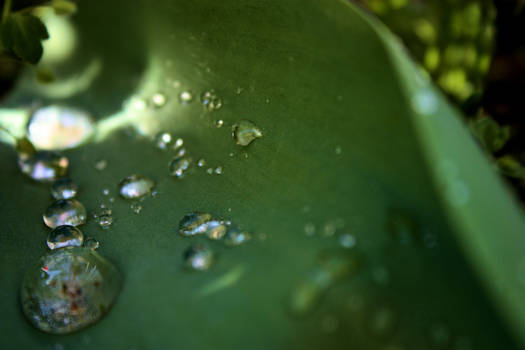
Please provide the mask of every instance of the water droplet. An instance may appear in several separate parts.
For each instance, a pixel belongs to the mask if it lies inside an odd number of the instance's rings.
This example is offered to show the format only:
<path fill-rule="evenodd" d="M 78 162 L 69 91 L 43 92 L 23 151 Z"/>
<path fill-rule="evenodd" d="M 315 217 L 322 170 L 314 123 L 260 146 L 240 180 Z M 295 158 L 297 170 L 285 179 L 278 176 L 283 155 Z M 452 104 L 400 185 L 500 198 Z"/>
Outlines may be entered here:
<path fill-rule="evenodd" d="M 182 147 L 184 143 L 184 140 L 182 138 L 178 138 L 175 142 L 173 147 L 174 149 L 175 150 L 176 150 Z"/>
<path fill-rule="evenodd" d="M 221 166 L 219 166 L 215 168 L 215 172 L 217 175 L 221 175 L 223 172 L 223 167 Z"/>
<path fill-rule="evenodd" d="M 61 106 L 48 106 L 36 110 L 32 116 L 28 124 L 28 136 L 32 143 L 39 149 L 52 150 L 59 150 L 71 148 L 79 145 L 85 141 L 94 131 L 93 123 L 91 117 L 86 113 L 77 109 Z"/>
<path fill-rule="evenodd" d="M 83 233 L 76 227 L 67 225 L 59 226 L 50 232 L 47 238 L 47 245 L 51 250 L 56 249 L 68 247 L 78 246 L 82 246 L 84 239 Z"/>
<path fill-rule="evenodd" d="M 21 301 L 24 314 L 35 327 L 42 331 L 55 334 L 62 334 L 74 332 L 98 321 L 109 311 L 120 291 L 122 281 L 121 276 L 113 265 L 93 250 L 80 247 L 54 250 L 43 256 L 36 265 L 30 268 L 26 274 L 21 289 Z"/>
<path fill-rule="evenodd" d="M 86 221 L 86 211 L 83 205 L 75 199 L 68 199 L 66 200 L 58 200 L 48 207 L 43 217 L 44 222 L 48 227 L 53 228 L 64 225 L 78 226 L 84 224 Z"/>
<path fill-rule="evenodd" d="M 186 104 L 190 103 L 193 99 L 193 96 L 191 92 L 187 91 L 182 91 L 179 95 L 179 100 L 181 104 Z"/>
<path fill-rule="evenodd" d="M 139 202 L 135 202 L 130 205 L 130 209 L 136 214 L 138 214 L 142 211 L 143 207 Z"/>
<path fill-rule="evenodd" d="M 48 182 L 55 181 L 57 178 L 65 176 L 68 168 L 69 162 L 66 157 L 57 152 L 45 151 L 40 151 L 26 157 L 19 157 L 19 166 L 22 172 L 34 180 L 41 182 Z"/>
<path fill-rule="evenodd" d="M 202 158 L 198 160 L 197 165 L 200 167 L 204 167 L 206 163 L 205 159 L 203 158 Z"/>
<path fill-rule="evenodd" d="M 95 169 L 99 171 L 102 171 L 106 169 L 108 162 L 107 164 L 107 160 L 104 159 L 100 159 L 96 161 L 94 165 Z"/>
<path fill-rule="evenodd" d="M 315 233 L 316 229 L 314 224 L 310 222 L 308 223 L 306 223 L 304 227 L 304 231 L 306 236 L 313 236 Z"/>
<path fill-rule="evenodd" d="M 199 212 L 192 212 L 185 215 L 181 220 L 179 224 L 179 233 L 183 236 L 192 236 L 206 232 L 207 228 L 207 223 L 212 220 L 211 214 Z"/>
<path fill-rule="evenodd" d="M 438 97 L 432 89 L 426 88 L 427 89 L 422 89 L 417 92 L 412 98 L 412 106 L 416 113 L 423 115 L 430 115 L 436 113 L 438 109 L 439 105 Z"/>
<path fill-rule="evenodd" d="M 99 243 L 95 238 L 90 237 L 84 240 L 84 247 L 94 250 L 98 249 L 100 244 Z"/>
<path fill-rule="evenodd" d="M 222 106 L 222 99 L 219 98 L 214 91 L 215 90 L 211 90 L 205 92 L 201 94 L 201 102 L 205 109 L 209 111 L 219 110 Z"/>
<path fill-rule="evenodd" d="M 145 196 L 151 192 L 155 185 L 154 181 L 146 177 L 139 175 L 130 175 L 122 180 L 119 185 L 119 192 L 121 196 L 126 199 L 136 199 Z"/>
<path fill-rule="evenodd" d="M 237 87 L 236 90 L 236 94 L 239 95 L 242 93 L 244 89 L 241 87 Z"/>
<path fill-rule="evenodd" d="M 212 173 L 213 175 L 213 168 L 208 168 L 206 171 L 207 173 L 211 175 Z"/>
<path fill-rule="evenodd" d="M 189 158 L 182 156 L 178 156 L 173 159 L 169 164 L 169 174 L 180 179 L 184 177 L 186 171 L 190 168 L 192 160 Z"/>
<path fill-rule="evenodd" d="M 70 199 L 75 197 L 78 190 L 78 186 L 70 179 L 66 178 L 62 178 L 54 182 L 51 189 L 52 196 L 56 199 Z"/>
<path fill-rule="evenodd" d="M 167 99 L 165 95 L 161 93 L 157 93 L 153 95 L 151 99 L 153 106 L 159 108 L 165 105 L 167 101 Z"/>
<path fill-rule="evenodd" d="M 342 153 L 342 149 L 341 146 L 337 146 L 335 149 L 335 154 L 340 155 Z"/>
<path fill-rule="evenodd" d="M 217 128 L 221 128 L 223 126 L 224 122 L 223 120 L 217 120 L 215 123 L 215 124 Z"/>
<path fill-rule="evenodd" d="M 215 259 L 213 251 L 208 247 L 204 245 L 196 244 L 189 247 L 184 253 L 183 257 L 186 268 L 197 271 L 204 271 L 209 269 L 213 264 Z"/>
<path fill-rule="evenodd" d="M 104 196 L 108 196 L 110 192 L 109 189 L 106 188 L 102 190 L 102 193 Z"/>
<path fill-rule="evenodd" d="M 262 132 L 255 124 L 250 121 L 246 120 L 242 120 L 234 125 L 232 129 L 233 131 L 232 135 L 237 145 L 243 146 L 247 146 L 257 138 L 259 138 L 263 136 Z"/>
<path fill-rule="evenodd" d="M 157 148 L 164 150 L 168 148 L 172 141 L 172 136 L 170 133 L 164 132 L 160 132 L 155 136 L 154 141 L 155 144 Z"/>
<path fill-rule="evenodd" d="M 102 229 L 107 229 L 113 224 L 114 220 L 112 214 L 111 216 L 111 211 L 103 213 L 97 217 L 97 222 Z"/>
<path fill-rule="evenodd" d="M 344 233 L 339 236 L 339 243 L 342 247 L 347 248 L 351 248 L 355 247 L 356 243 L 356 239 L 352 234 L 348 233 Z"/>
<path fill-rule="evenodd" d="M 228 231 L 226 235 L 224 240 L 226 245 L 231 246 L 236 246 L 241 245 L 247 242 L 252 239 L 252 235 L 249 232 L 243 231 L 237 229 L 233 229 Z"/>
<path fill-rule="evenodd" d="M 227 227 L 224 221 L 216 220 L 211 220 L 206 223 L 206 228 L 205 232 L 208 238 L 212 240 L 218 240 L 224 237 L 227 231 Z"/>

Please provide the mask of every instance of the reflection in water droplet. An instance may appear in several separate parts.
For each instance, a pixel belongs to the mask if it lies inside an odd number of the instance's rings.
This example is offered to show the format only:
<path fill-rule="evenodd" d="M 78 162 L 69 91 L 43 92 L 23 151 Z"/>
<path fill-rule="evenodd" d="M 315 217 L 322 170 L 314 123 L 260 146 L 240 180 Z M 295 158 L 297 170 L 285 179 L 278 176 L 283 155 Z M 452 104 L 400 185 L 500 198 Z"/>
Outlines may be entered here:
<path fill-rule="evenodd" d="M 185 215 L 181 220 L 179 224 L 179 233 L 183 236 L 192 236 L 206 232 L 207 228 L 207 223 L 212 220 L 212 216 L 208 213 L 196 212 L 192 212 Z"/>
<path fill-rule="evenodd" d="M 249 232 L 243 231 L 237 229 L 233 229 L 228 231 L 226 235 L 224 240 L 226 245 L 231 246 L 236 246 L 241 245 L 247 242 L 252 239 L 252 235 Z"/>
<path fill-rule="evenodd" d="M 165 105 L 167 101 L 166 97 L 164 94 L 160 93 L 157 93 L 153 95 L 151 99 L 153 106 L 159 108 Z"/>
<path fill-rule="evenodd" d="M 139 175 L 130 175 L 122 180 L 119 184 L 119 193 L 123 198 L 128 199 L 136 199 L 151 193 L 151 192 L 155 185 L 154 181 L 146 177 Z"/>
<path fill-rule="evenodd" d="M 105 170 L 107 166 L 107 160 L 103 159 L 100 159 L 95 162 L 94 166 L 96 170 L 101 171 Z"/>
<path fill-rule="evenodd" d="M 28 126 L 28 136 L 32 143 L 39 149 L 54 150 L 58 150 L 70 148 L 77 146 L 85 141 L 94 131 L 93 123 L 90 116 L 86 113 L 77 109 L 60 106 L 46 106 L 35 111 L 30 120 Z"/>
<path fill-rule="evenodd" d="M 232 128 L 232 135 L 237 145 L 243 146 L 247 146 L 257 138 L 259 138 L 263 136 L 262 132 L 255 124 L 250 121 L 246 120 L 242 120 L 236 124 Z"/>
<path fill-rule="evenodd" d="M 84 247 L 94 250 L 98 249 L 100 244 L 99 243 L 95 238 L 90 237 L 84 240 Z"/>
<path fill-rule="evenodd" d="M 208 247 L 204 245 L 196 244 L 189 247 L 184 253 L 183 259 L 186 267 L 191 270 L 200 271 L 204 271 L 209 269 L 213 264 L 215 259 L 213 251 Z"/>
<path fill-rule="evenodd" d="M 201 167 L 205 166 L 206 162 L 204 158 L 202 158 L 198 160 L 197 164 L 200 168 Z"/>
<path fill-rule="evenodd" d="M 45 151 L 41 151 L 26 157 L 19 157 L 18 163 L 22 173 L 39 182 L 48 182 L 55 181 L 57 178 L 65 176 L 68 168 L 69 162 L 66 157 L 57 152 Z"/>
<path fill-rule="evenodd" d="M 224 221 L 215 220 L 211 220 L 206 223 L 205 222 L 206 228 L 205 232 L 208 238 L 212 240 L 218 240 L 224 237 L 227 231 L 227 227 Z"/>
<path fill-rule="evenodd" d="M 76 247 L 75 248 L 54 250 L 42 257 L 37 264 L 29 269 L 25 276 L 21 290 L 21 298 L 22 308 L 26 317 L 38 329 L 48 333 L 63 334 L 76 331 L 96 322 L 107 313 L 114 302 L 120 291 L 122 280 L 119 273 L 112 264 L 91 249 Z"/>
<path fill-rule="evenodd" d="M 223 126 L 224 122 L 223 120 L 217 120 L 215 123 L 215 124 L 217 128 L 221 128 Z"/>
<path fill-rule="evenodd" d="M 189 103 L 193 100 L 193 96 L 191 92 L 187 91 L 184 91 L 179 94 L 179 102 L 180 100 L 181 104 L 185 104 Z"/>
<path fill-rule="evenodd" d="M 351 248 L 355 247 L 356 243 L 356 239 L 352 234 L 348 233 L 344 233 L 339 236 L 339 243 L 342 247 L 347 248 Z"/>
<path fill-rule="evenodd" d="M 222 99 L 219 98 L 214 91 L 215 90 L 211 90 L 203 93 L 202 92 L 201 98 L 201 102 L 205 109 L 209 111 L 219 110 L 222 106 Z"/>
<path fill-rule="evenodd" d="M 219 166 L 215 168 L 215 172 L 217 175 L 221 175 L 223 171 L 223 167 L 221 166 Z"/>
<path fill-rule="evenodd" d="M 64 225 L 62 226 L 57 226 L 54 230 L 50 232 L 47 238 L 47 245 L 51 250 L 55 249 L 69 247 L 78 246 L 82 246 L 84 239 L 83 233 L 77 228 L 73 226 Z"/>
<path fill-rule="evenodd" d="M 164 132 L 160 132 L 155 136 L 154 141 L 155 144 L 157 148 L 164 150 L 168 148 L 172 141 L 172 136 L 170 133 Z"/>
<path fill-rule="evenodd" d="M 53 228 L 64 225 L 78 226 L 84 224 L 86 221 L 86 211 L 83 205 L 76 200 L 72 199 L 66 200 L 59 200 L 49 206 L 43 216 L 43 220 L 48 227 Z"/>
<path fill-rule="evenodd" d="M 71 179 L 67 178 L 61 178 L 54 182 L 51 189 L 52 196 L 56 199 L 70 199 L 75 197 L 78 191 L 78 187 Z"/>
<path fill-rule="evenodd" d="M 189 158 L 182 156 L 178 156 L 173 159 L 169 164 L 169 174 L 180 179 L 184 177 L 186 171 L 190 168 L 191 162 L 191 158 Z"/>

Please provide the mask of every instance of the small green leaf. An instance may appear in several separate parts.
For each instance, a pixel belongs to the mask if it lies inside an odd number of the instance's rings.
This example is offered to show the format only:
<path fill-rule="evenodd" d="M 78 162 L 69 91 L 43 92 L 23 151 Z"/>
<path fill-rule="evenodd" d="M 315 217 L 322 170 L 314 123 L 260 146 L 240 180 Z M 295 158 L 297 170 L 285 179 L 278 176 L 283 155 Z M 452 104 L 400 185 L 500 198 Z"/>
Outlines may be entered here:
<path fill-rule="evenodd" d="M 74 2 L 66 0 L 57 0 L 53 1 L 52 6 L 54 10 L 57 15 L 70 15 L 76 13 L 77 9 L 77 5 Z"/>
<path fill-rule="evenodd" d="M 470 121 L 469 126 L 471 130 L 474 135 L 488 151 L 492 153 L 498 151 L 505 145 L 508 140 L 510 136 L 510 131 L 509 127 L 501 126 L 491 118 L 487 116 L 480 119 Z"/>
<path fill-rule="evenodd" d="M 46 27 L 38 17 L 30 14 L 17 13 L 8 17 L 3 24 L 1 30 L 1 37 L 4 47 L 9 50 L 22 60 L 26 61 L 33 64 L 37 63 L 40 59 L 43 53 L 43 49 L 41 41 L 49 37 Z"/>

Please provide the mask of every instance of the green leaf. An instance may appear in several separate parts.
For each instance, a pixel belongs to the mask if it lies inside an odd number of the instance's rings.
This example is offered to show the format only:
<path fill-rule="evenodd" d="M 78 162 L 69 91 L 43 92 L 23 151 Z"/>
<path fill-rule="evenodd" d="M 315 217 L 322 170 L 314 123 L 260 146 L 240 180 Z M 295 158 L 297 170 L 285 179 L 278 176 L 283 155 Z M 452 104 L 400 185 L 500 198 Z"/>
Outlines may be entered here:
<path fill-rule="evenodd" d="M 30 14 L 16 13 L 11 15 L 2 23 L 1 36 L 4 47 L 10 50 L 22 60 L 35 64 L 39 61 L 43 53 L 41 41 L 49 37 L 45 26 L 39 18 Z"/>
<path fill-rule="evenodd" d="M 488 152 L 492 153 L 496 152 L 502 148 L 510 138 L 510 129 L 508 126 L 502 127 L 489 116 L 486 116 L 481 118 L 472 120 L 469 121 L 469 126 L 472 132 L 475 136 L 485 148 Z"/>
<path fill-rule="evenodd" d="M 12 147 L 1 144 L 0 258 L 0 342 L 5 348 L 38 349 L 61 345 L 66 349 L 177 349 L 229 349 L 243 347 L 259 349 L 393 349 L 472 348 L 477 350 L 518 349 L 525 324 L 525 288 L 523 284 L 523 248 L 525 244 L 523 215 L 456 112 L 416 68 L 388 29 L 344 1 L 213 0 L 137 2 L 111 0 L 100 6 L 86 6 L 72 19 L 81 41 L 67 69 L 52 83 L 41 88 L 30 71 L 3 103 L 0 117 L 9 114 L 7 108 L 23 108 L 30 112 L 35 102 L 66 105 L 89 111 L 97 121 L 97 134 L 87 143 L 66 153 L 70 161 L 70 176 L 79 186 L 78 198 L 90 212 L 97 212 L 102 204 L 111 205 L 115 221 L 111 228 L 103 231 L 91 217 L 81 231 L 100 240 L 99 253 L 114 263 L 124 276 L 124 287 L 115 305 L 102 321 L 78 333 L 56 337 L 35 330 L 21 314 L 18 295 L 24 273 L 46 250 L 42 214 L 52 201 L 48 186 L 36 184 L 20 174 Z M 181 217 L 197 209 L 228 219 L 255 237 L 246 245 L 227 247 L 220 241 L 207 241 L 204 237 L 184 238 L 176 233 Z M 181 180 L 168 176 L 168 164 L 176 152 L 159 150 L 149 138 L 161 129 L 183 139 L 188 156 L 206 159 L 205 168 L 195 167 Z M 140 214 L 133 213 L 130 202 L 117 197 L 117 183 L 134 172 L 156 179 L 157 196 L 144 199 Z M 181 258 L 187 247 L 196 242 L 208 244 L 219 255 L 215 265 L 204 273 L 188 273 Z M 264 134 L 246 147 L 235 145 L 230 128 L 242 120 L 252 121 Z M 223 107 L 208 113 L 197 97 L 213 88 Z M 98 73 L 86 89 L 68 82 L 80 80 L 94 63 L 100 61 Z M 341 253 L 339 239 L 344 232 L 355 236 L 356 247 Z M 179 94 L 190 90 L 194 101 L 180 104 Z M 161 92 L 167 100 L 159 107 L 151 99 Z M 209 175 L 205 169 L 222 166 L 222 175 Z M 93 166 L 100 158 L 108 162 L 101 172 Z M 295 307 L 302 316 L 289 315 Z M 127 103 L 142 98 L 145 104 Z"/>

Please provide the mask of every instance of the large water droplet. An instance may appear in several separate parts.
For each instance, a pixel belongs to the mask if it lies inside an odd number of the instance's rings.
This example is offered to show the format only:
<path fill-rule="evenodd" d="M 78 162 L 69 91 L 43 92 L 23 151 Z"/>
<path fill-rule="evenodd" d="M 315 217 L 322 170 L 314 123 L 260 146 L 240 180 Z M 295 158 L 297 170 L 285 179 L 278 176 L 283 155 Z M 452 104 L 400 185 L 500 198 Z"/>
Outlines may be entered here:
<path fill-rule="evenodd" d="M 28 126 L 28 136 L 31 141 L 37 148 L 49 150 L 57 150 L 71 148 L 77 146 L 85 141 L 94 131 L 93 123 L 91 117 L 86 113 L 80 110 L 72 108 L 60 106 L 46 106 L 35 111 L 30 120 Z"/>
<path fill-rule="evenodd" d="M 41 182 L 50 182 L 56 180 L 57 178 L 65 176 L 68 168 L 69 162 L 67 158 L 58 152 L 45 151 L 41 151 L 26 157 L 19 157 L 19 166 L 22 172 L 34 180 Z"/>
<path fill-rule="evenodd" d="M 208 213 L 196 212 L 192 212 L 185 215 L 181 220 L 179 224 L 179 233 L 183 236 L 192 236 L 206 232 L 207 228 L 207 223 L 212 220 L 212 216 Z"/>
<path fill-rule="evenodd" d="M 263 137 L 262 131 L 252 122 L 247 120 L 242 120 L 234 125 L 232 129 L 233 131 L 232 135 L 237 145 L 243 146 L 247 146 L 257 138 Z"/>
<path fill-rule="evenodd" d="M 201 102 L 205 109 L 209 111 L 219 110 L 222 106 L 222 99 L 219 98 L 214 91 L 215 90 L 211 90 L 203 93 L 202 92 L 201 98 Z"/>
<path fill-rule="evenodd" d="M 70 199 L 75 197 L 78 191 L 78 187 L 71 179 L 67 178 L 62 178 L 54 182 L 51 189 L 52 196 L 56 199 Z"/>
<path fill-rule="evenodd" d="M 119 293 L 122 282 L 120 274 L 112 264 L 91 249 L 76 247 L 75 248 L 54 250 L 42 257 L 37 264 L 29 269 L 25 276 L 21 291 L 21 301 L 24 314 L 35 327 L 45 332 L 57 334 L 69 333 L 83 328 L 98 321 L 109 310 Z"/>
<path fill-rule="evenodd" d="M 51 250 L 55 249 L 69 247 L 78 246 L 82 246 L 84 239 L 83 233 L 77 228 L 73 226 L 64 225 L 62 226 L 57 226 L 54 230 L 50 232 L 47 238 L 47 245 Z"/>
<path fill-rule="evenodd" d="M 43 216 L 44 223 L 51 228 L 55 228 L 63 225 L 78 226 L 84 224 L 86 221 L 86 210 L 82 204 L 76 200 L 72 199 L 66 200 L 58 200 L 49 206 Z"/>
<path fill-rule="evenodd" d="M 213 264 L 215 259 L 213 251 L 208 247 L 204 245 L 196 244 L 189 247 L 184 253 L 183 259 L 186 267 L 191 270 L 200 271 L 204 271 L 209 269 Z"/>
<path fill-rule="evenodd" d="M 122 180 L 119 184 L 119 193 L 123 198 L 128 199 L 134 199 L 142 197 L 150 193 L 155 185 L 154 181 L 144 176 L 138 175 L 130 175 Z"/>
<path fill-rule="evenodd" d="M 189 168 L 191 164 L 192 159 L 187 157 L 181 156 L 176 156 L 169 164 L 169 168 L 168 166 L 169 174 L 172 176 L 179 178 L 179 179 L 184 177 L 185 173 Z"/>

